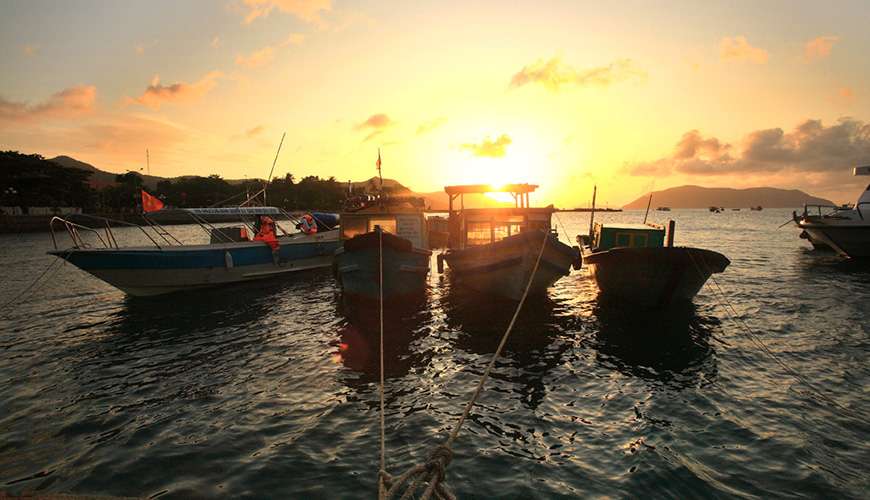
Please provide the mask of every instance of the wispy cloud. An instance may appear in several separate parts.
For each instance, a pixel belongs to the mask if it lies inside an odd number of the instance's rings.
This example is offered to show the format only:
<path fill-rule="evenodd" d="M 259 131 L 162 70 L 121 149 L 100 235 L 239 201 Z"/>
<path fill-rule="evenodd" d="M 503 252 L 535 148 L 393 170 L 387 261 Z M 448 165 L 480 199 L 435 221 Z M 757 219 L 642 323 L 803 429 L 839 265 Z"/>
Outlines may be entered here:
<path fill-rule="evenodd" d="M 237 55 L 235 62 L 237 65 L 252 69 L 265 66 L 269 64 L 273 61 L 278 50 L 289 45 L 300 45 L 304 40 L 304 35 L 297 33 L 293 33 L 283 41 L 275 45 L 266 46 L 256 50 L 247 55 Z"/>
<path fill-rule="evenodd" d="M 749 62 L 755 64 L 765 64 L 768 60 L 768 51 L 751 45 L 744 36 L 736 36 L 734 37 L 724 37 L 720 42 L 720 60 L 724 61 L 745 62 Z"/>
<path fill-rule="evenodd" d="M 368 141 L 380 135 L 388 128 L 394 125 L 395 123 L 386 113 L 378 113 L 372 115 L 364 121 L 354 126 L 354 130 L 359 131 L 369 131 L 368 135 L 364 138 L 364 142 Z"/>
<path fill-rule="evenodd" d="M 222 45 L 222 42 L 219 36 L 214 36 L 211 41 L 209 45 L 213 48 L 217 49 L 218 48 Z"/>
<path fill-rule="evenodd" d="M 96 97 L 96 86 L 81 85 L 62 90 L 54 94 L 43 102 L 33 105 L 25 103 L 9 101 L 0 97 L 0 122 L 19 122 L 42 118 L 72 117 L 91 112 L 94 108 Z"/>
<path fill-rule="evenodd" d="M 762 129 L 751 132 L 745 136 L 737 153 L 732 155 L 733 147 L 713 137 L 705 138 L 696 130 L 685 133 L 671 155 L 652 161 L 628 165 L 626 170 L 633 175 L 667 175 L 674 173 L 703 176 L 756 174 L 784 171 L 799 171 L 813 173 L 825 173 L 833 171 L 843 171 L 847 167 L 870 162 L 870 124 L 850 118 L 841 118 L 835 125 L 825 126 L 821 120 L 806 120 L 787 133 L 781 128 Z"/>
<path fill-rule="evenodd" d="M 488 137 L 479 143 L 468 143 L 460 145 L 460 149 L 468 151 L 475 156 L 496 158 L 505 156 L 507 146 L 513 142 L 507 134 L 503 134 L 493 141 Z"/>
<path fill-rule="evenodd" d="M 172 102 L 185 102 L 195 100 L 206 94 L 210 91 L 217 85 L 217 81 L 223 74 L 217 71 L 213 71 L 203 76 L 199 81 L 191 83 L 180 82 L 169 85 L 164 85 L 160 83 L 159 75 L 155 75 L 151 83 L 139 97 L 133 98 L 127 98 L 127 104 L 140 104 L 153 109 L 159 109 L 162 104 Z"/>
<path fill-rule="evenodd" d="M 290 14 L 305 22 L 315 24 L 321 22 L 321 14 L 332 9 L 332 0 L 243 0 L 243 5 L 245 13 L 244 23 L 249 24 L 259 18 L 268 16 L 275 10 Z"/>
<path fill-rule="evenodd" d="M 265 126 L 259 125 L 245 131 L 245 136 L 249 138 L 253 138 L 258 136 L 262 134 L 265 130 Z"/>
<path fill-rule="evenodd" d="M 439 117 L 432 120 L 425 122 L 421 123 L 418 127 L 416 133 L 418 135 L 423 135 L 428 133 L 444 125 L 447 121 L 447 117 Z"/>
<path fill-rule="evenodd" d="M 804 48 L 804 60 L 807 62 L 811 62 L 816 60 L 825 58 L 830 55 L 833 45 L 841 39 L 836 36 L 820 36 L 806 42 Z"/>
<path fill-rule="evenodd" d="M 598 86 L 603 87 L 631 79 L 645 78 L 646 73 L 640 69 L 629 59 L 623 59 L 615 61 L 609 65 L 578 70 L 566 65 L 559 58 L 555 57 L 546 61 L 542 59 L 530 65 L 525 66 L 511 78 L 510 87 L 515 88 L 534 83 L 539 84 L 551 91 L 558 91 L 561 87 L 569 85 L 584 87 Z"/>

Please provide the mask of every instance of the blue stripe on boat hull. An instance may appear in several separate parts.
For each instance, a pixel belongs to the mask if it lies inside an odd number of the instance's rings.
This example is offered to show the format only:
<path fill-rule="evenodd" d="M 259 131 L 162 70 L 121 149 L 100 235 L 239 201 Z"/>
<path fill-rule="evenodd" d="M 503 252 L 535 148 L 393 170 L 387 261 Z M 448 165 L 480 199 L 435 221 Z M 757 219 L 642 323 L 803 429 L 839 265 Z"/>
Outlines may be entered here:
<path fill-rule="evenodd" d="M 136 296 L 147 296 L 218 285 L 265 278 L 301 270 L 326 267 L 332 263 L 332 255 L 339 245 L 337 231 L 313 236 L 282 238 L 277 264 L 270 248 L 265 243 L 253 242 L 228 243 L 182 247 L 109 249 L 74 249 L 50 252 L 126 293 Z"/>

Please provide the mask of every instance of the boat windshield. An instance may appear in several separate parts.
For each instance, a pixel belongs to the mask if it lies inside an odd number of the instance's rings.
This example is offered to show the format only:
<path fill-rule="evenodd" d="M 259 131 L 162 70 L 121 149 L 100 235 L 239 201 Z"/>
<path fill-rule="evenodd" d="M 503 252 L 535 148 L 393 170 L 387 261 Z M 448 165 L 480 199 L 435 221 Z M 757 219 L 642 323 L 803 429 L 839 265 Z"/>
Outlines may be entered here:
<path fill-rule="evenodd" d="M 527 225 L 525 219 L 522 215 L 502 215 L 481 214 L 468 216 L 466 223 L 466 245 L 471 246 L 490 244 L 520 233 Z M 530 221 L 530 224 L 535 225 L 535 222 Z"/>

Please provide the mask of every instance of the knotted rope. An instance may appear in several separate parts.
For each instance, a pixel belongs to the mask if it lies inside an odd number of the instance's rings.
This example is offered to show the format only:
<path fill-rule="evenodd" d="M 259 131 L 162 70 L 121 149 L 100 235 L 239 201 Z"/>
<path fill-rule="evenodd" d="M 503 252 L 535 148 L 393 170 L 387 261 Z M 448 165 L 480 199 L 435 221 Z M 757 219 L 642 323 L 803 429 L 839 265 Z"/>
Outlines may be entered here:
<path fill-rule="evenodd" d="M 381 454 L 379 476 L 379 500 L 386 500 L 395 497 L 404 488 L 399 500 L 409 500 L 424 483 L 426 487 L 421 496 L 421 500 L 437 499 L 442 500 L 455 500 L 455 496 L 444 483 L 445 471 L 453 457 L 452 446 L 471 410 L 475 404 L 510 335 L 525 302 L 538 269 L 549 237 L 548 233 L 544 231 L 544 237 L 533 268 L 521 298 L 493 356 L 481 377 L 471 398 L 446 441 L 433 449 L 425 463 L 416 465 L 398 476 L 393 476 L 386 472 L 385 463 L 384 387 L 383 352 L 383 264 L 381 239 L 379 231 L 380 285 L 380 315 L 381 319 L 380 342 L 380 426 Z"/>

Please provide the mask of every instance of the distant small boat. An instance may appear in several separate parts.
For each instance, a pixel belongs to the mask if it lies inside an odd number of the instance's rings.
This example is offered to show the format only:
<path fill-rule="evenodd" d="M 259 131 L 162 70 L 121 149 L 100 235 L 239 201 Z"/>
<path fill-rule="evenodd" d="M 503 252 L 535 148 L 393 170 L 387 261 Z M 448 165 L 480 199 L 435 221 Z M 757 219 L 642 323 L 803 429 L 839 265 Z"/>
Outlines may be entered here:
<path fill-rule="evenodd" d="M 530 295 L 541 295 L 560 278 L 569 274 L 573 263 L 577 269 L 581 263 L 579 250 L 560 242 L 551 227 L 552 206 L 541 208 L 529 207 L 528 195 L 538 187 L 528 184 L 512 184 L 500 188 L 484 185 L 449 186 L 445 188 L 450 200 L 450 234 L 449 249 L 439 257 L 439 272 L 442 268 L 441 259 L 446 261 L 457 284 L 473 290 L 514 300 L 521 298 L 532 276 L 539 253 L 544 245 L 541 261 L 531 283 Z M 516 201 L 514 208 L 464 208 L 464 193 L 510 192 Z M 461 197 L 459 210 L 454 210 L 453 203 L 456 197 Z"/>
<path fill-rule="evenodd" d="M 759 205 L 759 206 L 750 207 L 750 210 L 753 211 L 761 211 L 763 210 L 762 206 Z"/>
<path fill-rule="evenodd" d="M 742 209 L 738 208 L 733 208 L 730 210 L 735 211 L 739 211 Z"/>
<path fill-rule="evenodd" d="M 659 211 L 671 211 L 671 208 L 669 207 L 657 207 L 656 210 Z"/>
<path fill-rule="evenodd" d="M 711 206 L 710 208 L 709 206 L 709 211 L 713 213 L 719 213 L 723 211 L 723 209 L 719 207 Z"/>
<path fill-rule="evenodd" d="M 432 252 L 428 248 L 427 240 L 428 234 L 422 201 L 418 198 L 378 196 L 351 211 L 342 212 L 341 238 L 342 246 L 335 251 L 334 273 L 345 297 L 353 301 L 377 303 L 382 294 L 385 303 L 415 302 L 425 294 Z"/>

